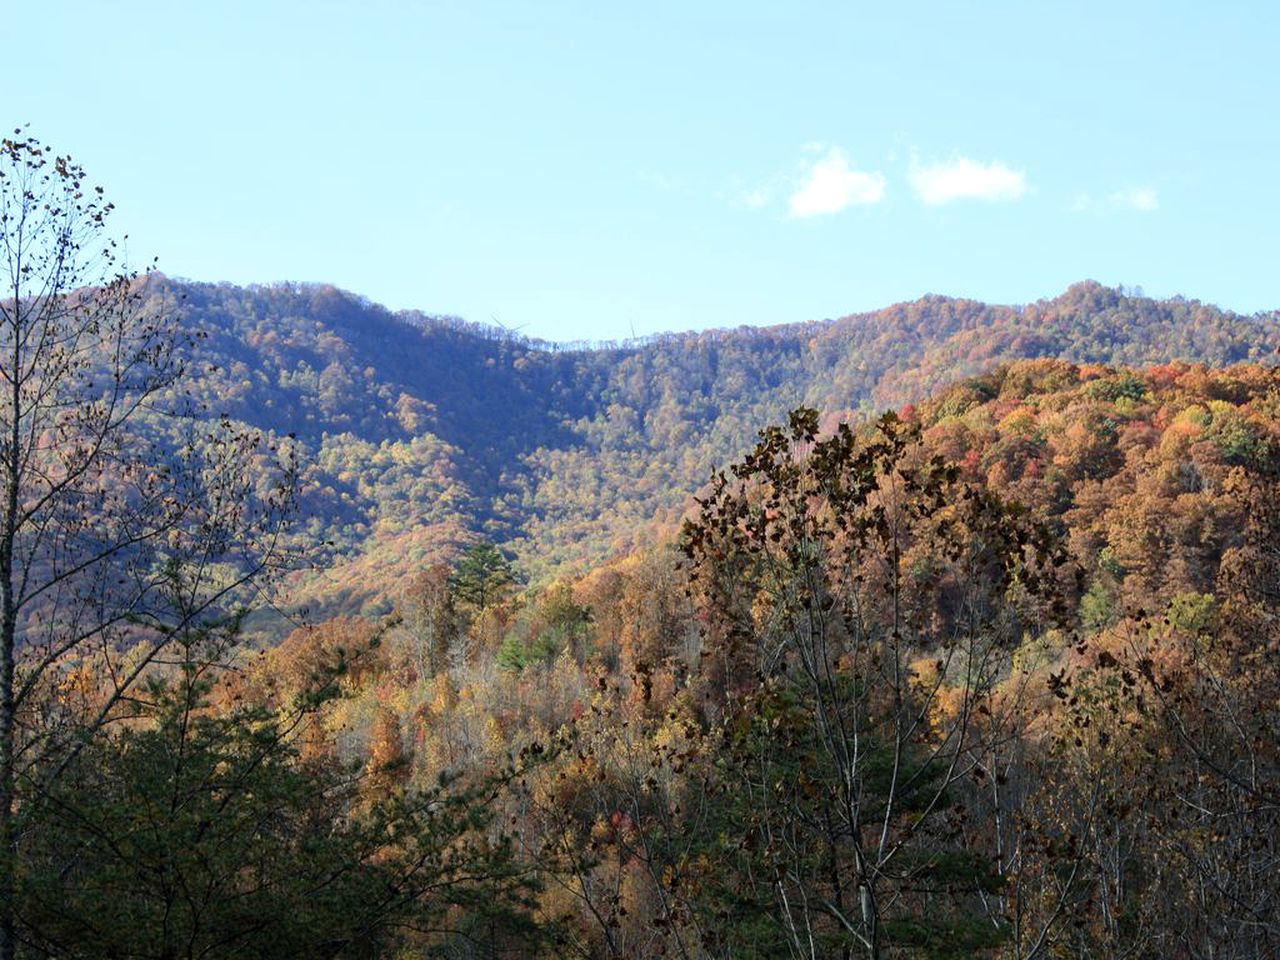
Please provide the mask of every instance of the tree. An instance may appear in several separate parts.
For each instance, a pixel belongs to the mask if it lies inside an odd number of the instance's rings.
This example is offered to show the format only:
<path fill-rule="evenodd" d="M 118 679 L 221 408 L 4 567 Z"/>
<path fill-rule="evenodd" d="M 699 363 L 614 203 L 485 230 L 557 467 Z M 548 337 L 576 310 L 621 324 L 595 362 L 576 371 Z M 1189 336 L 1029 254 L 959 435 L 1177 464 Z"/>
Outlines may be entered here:
<path fill-rule="evenodd" d="M 369 749 L 369 768 L 366 778 L 366 791 L 372 797 L 385 797 L 395 790 L 402 788 L 407 782 L 410 770 L 410 758 L 405 751 L 401 726 L 398 716 L 391 710 L 382 708 L 371 727 Z"/>
<path fill-rule="evenodd" d="M 447 673 L 460 628 L 459 618 L 455 606 L 448 568 L 443 564 L 434 564 L 416 576 L 411 582 L 404 598 L 404 621 L 413 642 L 415 666 L 426 678 Z"/>
<path fill-rule="evenodd" d="M 36 799 L 25 836 L 19 902 L 22 935 L 39 954 L 69 958 L 123 957 L 328 958 L 377 956 L 410 929 L 437 947 L 460 931 L 488 957 L 502 956 L 504 940 L 529 945 L 535 933 L 525 911 L 529 873 L 513 860 L 511 844 L 491 829 L 498 778 L 464 787 L 445 783 L 424 791 L 388 791 L 385 779 L 394 761 L 374 753 L 364 779 L 330 760 L 305 761 L 295 747 L 301 719 L 336 689 L 327 683 L 273 709 L 247 701 L 219 711 L 209 701 L 220 679 L 218 640 L 204 631 L 185 646 L 181 665 L 169 679 L 152 678 L 136 692 L 143 708 L 131 726 L 86 732 L 86 745 L 66 774 Z M 382 783 L 370 798 L 369 776 Z"/>
<path fill-rule="evenodd" d="M 1113 956 L 1142 943 L 1153 955 L 1240 958 L 1277 955 L 1280 950 L 1280 662 L 1280 627 L 1275 604 L 1280 594 L 1280 459 L 1274 456 L 1256 472 L 1235 471 L 1228 480 L 1227 494 L 1241 503 L 1246 521 L 1219 568 L 1216 595 L 1181 594 L 1158 617 L 1139 610 L 1093 643 L 1093 658 L 1067 678 L 1077 735 L 1089 741 L 1102 735 L 1078 718 L 1088 693 L 1105 692 L 1116 705 L 1112 712 L 1128 720 L 1131 759 L 1123 765 L 1131 798 L 1122 821 L 1140 840 L 1116 873 L 1130 902 L 1119 935 L 1102 924 L 1111 917 L 1087 914 L 1076 929 L 1101 929 L 1096 942 L 1112 945 Z"/>
<path fill-rule="evenodd" d="M 170 303 L 152 296 L 147 276 L 126 271 L 105 228 L 113 207 L 77 164 L 18 131 L 0 142 L 0 520 L 0 960 L 12 960 L 15 953 L 14 903 L 19 794 L 37 795 L 72 764 L 85 741 L 69 734 L 73 727 L 102 725 L 129 708 L 128 692 L 159 660 L 172 639 L 275 562 L 293 488 L 288 466 L 273 476 L 267 496 L 257 497 L 244 465 L 265 446 L 262 436 L 237 430 L 229 421 L 202 427 L 195 419 L 165 417 L 182 411 L 185 337 Z M 80 661 L 92 665 L 90 688 L 72 705 L 63 698 L 61 712 L 36 708 Z"/>
<path fill-rule="evenodd" d="M 707 632 L 702 681 L 708 714 L 723 718 L 722 793 L 741 829 L 722 846 L 719 891 L 711 898 L 709 916 L 723 918 L 720 948 L 728 955 L 880 958 L 896 947 L 936 956 L 969 956 L 998 942 L 1002 930 L 983 919 L 978 905 L 1002 886 L 992 849 L 968 834 L 961 786 L 979 770 L 989 745 L 1013 735 L 999 688 L 1014 648 L 1045 609 L 1037 596 L 1051 584 L 1047 568 L 1062 555 L 1050 534 L 983 489 L 963 482 L 958 469 L 924 453 L 917 428 L 888 414 L 864 437 L 844 425 L 819 440 L 817 412 L 801 408 L 785 427 L 765 429 L 756 448 L 727 474 L 717 474 L 697 516 L 685 524 L 684 544 Z"/>
<path fill-rule="evenodd" d="M 709 834 L 737 828 L 721 802 L 702 791 L 701 777 L 688 775 L 707 761 L 705 737 L 689 713 L 677 707 L 666 716 L 649 716 L 602 673 L 589 706 L 556 731 L 551 763 L 527 782 L 525 825 L 532 859 L 538 864 L 550 893 L 543 906 L 559 920 L 559 931 L 572 955 L 636 960 L 657 956 L 702 958 L 699 916 L 690 903 L 699 887 L 695 875 Z"/>
<path fill-rule="evenodd" d="M 478 542 L 467 550 L 457 564 L 452 581 L 453 590 L 457 597 L 483 612 L 506 597 L 509 588 L 516 583 L 516 576 L 510 562 L 497 547 L 487 542 Z"/>

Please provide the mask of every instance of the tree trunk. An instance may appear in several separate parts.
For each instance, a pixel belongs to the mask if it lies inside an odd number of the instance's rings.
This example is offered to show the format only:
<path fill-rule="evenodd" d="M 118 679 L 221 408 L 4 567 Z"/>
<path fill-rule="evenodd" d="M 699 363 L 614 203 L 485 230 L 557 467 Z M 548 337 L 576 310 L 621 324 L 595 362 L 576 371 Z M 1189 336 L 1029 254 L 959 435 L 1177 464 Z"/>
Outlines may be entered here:
<path fill-rule="evenodd" d="M 16 952 L 16 888 L 17 840 L 15 817 L 15 751 L 16 707 L 14 682 L 16 650 L 17 602 L 13 570 L 22 466 L 20 449 L 22 402 L 20 370 L 22 340 L 19 334 L 21 311 L 20 288 L 16 280 L 21 274 L 21 265 L 18 261 L 13 292 L 13 333 L 12 356 L 6 359 L 10 365 L 9 430 L 4 440 L 7 447 L 5 461 L 4 515 L 0 530 L 0 960 L 14 960 Z"/>
<path fill-rule="evenodd" d="M 10 446 L 5 495 L 3 528 L 0 534 L 0 960 L 14 960 L 16 950 L 15 895 L 16 891 L 17 839 L 15 819 L 15 708 L 14 673 L 16 654 L 17 601 L 14 593 L 13 568 L 15 526 L 18 507 L 19 393 L 15 363 L 11 435 L 5 439 Z"/>

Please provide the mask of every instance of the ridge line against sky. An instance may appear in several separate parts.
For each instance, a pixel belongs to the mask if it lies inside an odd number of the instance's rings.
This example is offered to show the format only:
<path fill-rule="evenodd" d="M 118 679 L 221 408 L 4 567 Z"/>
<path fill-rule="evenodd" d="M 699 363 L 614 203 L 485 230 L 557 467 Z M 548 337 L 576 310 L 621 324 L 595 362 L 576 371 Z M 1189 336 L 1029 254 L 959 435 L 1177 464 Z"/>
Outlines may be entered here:
<path fill-rule="evenodd" d="M 538 348 L 595 349 L 641 345 L 656 339 L 694 337 L 710 334 L 736 334 L 745 328 L 761 331 L 785 331 L 834 325 L 840 322 L 871 318 L 927 300 L 936 300 L 974 303 L 985 309 L 1019 311 L 1037 304 L 1052 304 L 1069 297 L 1074 288 L 1094 284 L 1129 298 L 1144 299 L 1163 304 L 1177 299 L 1241 318 L 1269 322 L 1280 321 L 1280 308 L 1271 308 L 1249 313 L 1234 310 L 1229 306 L 1178 294 L 1167 297 L 1155 297 L 1140 286 L 1127 287 L 1102 284 L 1092 279 L 1078 280 L 1057 293 L 1047 293 L 1028 301 L 1002 302 L 930 292 L 911 299 L 882 304 L 876 307 L 841 312 L 829 317 L 786 320 L 764 324 L 730 326 L 716 325 L 658 330 L 642 335 L 608 338 L 548 339 L 497 323 L 480 321 L 423 307 L 392 308 L 358 292 L 320 281 L 281 281 L 238 285 L 225 281 L 208 281 L 168 274 L 161 271 L 157 275 L 179 285 L 206 285 L 214 287 L 229 284 L 234 287 L 270 290 L 276 286 L 331 289 L 369 308 L 386 312 L 392 318 L 411 325 L 421 322 L 459 323 L 482 337 L 507 338 Z"/>
<path fill-rule="evenodd" d="M 902 12 L 859 3 L 664 3 L 626 10 L 585 3 L 431 2 L 170 4 L 129 0 L 111 4 L 50 0 L 9 10 L 2 24 L 21 84 L 5 92 L 8 122 L 77 157 L 108 191 L 135 262 L 158 256 L 164 271 L 216 282 L 317 281 L 356 291 L 393 309 L 431 308 L 552 341 L 622 339 L 670 330 L 788 323 L 865 311 L 939 291 L 992 303 L 1027 303 L 1084 277 L 1144 287 L 1153 297 L 1188 294 L 1248 315 L 1280 305 L 1274 258 L 1280 239 L 1280 74 L 1272 68 L 1280 11 L 1262 1 L 1213 4 L 926 2 Z M 28 40 L 53 35 L 56 49 Z"/>

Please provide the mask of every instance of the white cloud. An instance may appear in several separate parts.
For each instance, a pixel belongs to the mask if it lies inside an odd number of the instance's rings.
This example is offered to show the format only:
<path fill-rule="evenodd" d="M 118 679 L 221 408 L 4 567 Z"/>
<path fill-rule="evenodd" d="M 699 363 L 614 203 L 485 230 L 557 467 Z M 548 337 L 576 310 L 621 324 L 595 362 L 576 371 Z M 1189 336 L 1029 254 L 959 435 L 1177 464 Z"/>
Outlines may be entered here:
<path fill-rule="evenodd" d="M 1122 211 L 1146 213 L 1159 209 L 1159 199 L 1156 189 L 1149 187 L 1132 187 L 1121 190 L 1114 191 L 1099 199 L 1086 192 L 1081 192 L 1076 195 L 1070 209 L 1074 213 L 1104 213 L 1108 211 Z"/>
<path fill-rule="evenodd" d="M 1158 196 L 1155 189 L 1148 187 L 1134 187 L 1112 193 L 1109 197 L 1109 204 L 1114 207 L 1140 212 L 1151 212 L 1158 208 Z"/>
<path fill-rule="evenodd" d="M 850 169 L 848 159 L 844 151 L 837 147 L 831 147 L 815 160 L 806 163 L 802 174 L 788 200 L 789 215 L 797 219 L 837 213 L 851 206 L 874 204 L 883 200 L 886 192 L 886 179 L 880 172 L 868 172 Z M 806 145 L 805 152 L 810 152 L 818 145 Z"/>
<path fill-rule="evenodd" d="M 1002 162 L 981 163 L 965 157 L 957 157 L 949 161 L 934 163 L 922 166 L 913 161 L 908 177 L 913 188 L 923 202 L 930 205 L 940 205 L 963 199 L 977 199 L 989 201 L 1009 201 L 1021 198 L 1027 189 L 1025 172 L 1011 169 Z"/>

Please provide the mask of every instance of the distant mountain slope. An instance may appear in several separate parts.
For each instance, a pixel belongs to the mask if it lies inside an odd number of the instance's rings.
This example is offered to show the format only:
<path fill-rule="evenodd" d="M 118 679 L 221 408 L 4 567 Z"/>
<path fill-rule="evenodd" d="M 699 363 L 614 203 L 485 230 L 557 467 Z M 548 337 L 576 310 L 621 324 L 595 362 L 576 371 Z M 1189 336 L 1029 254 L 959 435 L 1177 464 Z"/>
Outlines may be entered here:
<path fill-rule="evenodd" d="M 834 414 L 858 414 L 923 398 L 945 385 L 1014 359 L 1052 357 L 1078 362 L 1144 365 L 1179 359 L 1217 365 L 1272 359 L 1280 337 L 1276 314 L 1244 316 L 1183 299 L 1156 301 L 1085 281 L 1056 298 L 1018 308 L 935 296 L 833 321 L 667 335 L 593 349 L 567 349 L 442 317 L 393 312 L 331 287 L 287 285 L 247 288 L 159 280 L 153 295 L 180 299 L 186 321 L 209 334 L 198 346 L 199 392 L 212 411 L 279 434 L 295 432 L 308 457 L 302 537 L 333 544 L 323 563 L 342 561 L 325 591 L 343 606 L 357 605 L 374 584 L 408 571 L 473 530 L 512 545 L 532 572 L 593 560 L 644 539 L 657 525 L 674 520 L 713 466 L 730 461 L 751 443 L 757 429 L 802 402 Z"/>

